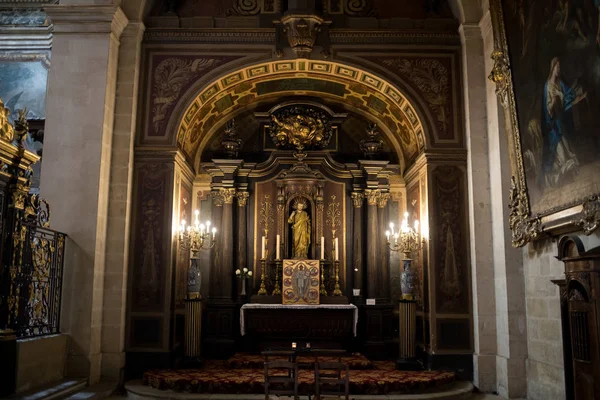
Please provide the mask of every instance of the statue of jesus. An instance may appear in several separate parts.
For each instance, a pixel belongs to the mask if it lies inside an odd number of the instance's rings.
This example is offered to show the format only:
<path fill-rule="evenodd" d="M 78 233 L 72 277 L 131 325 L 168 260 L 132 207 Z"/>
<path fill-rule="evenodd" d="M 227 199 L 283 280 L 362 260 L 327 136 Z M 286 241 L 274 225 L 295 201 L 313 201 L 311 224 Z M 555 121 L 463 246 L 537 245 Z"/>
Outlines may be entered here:
<path fill-rule="evenodd" d="M 307 259 L 309 246 L 311 241 L 310 236 L 311 230 L 310 219 L 307 213 L 304 209 L 306 206 L 306 200 L 301 199 L 296 201 L 295 206 L 295 211 L 292 212 L 288 219 L 288 223 L 291 224 L 292 230 L 292 259 Z"/>

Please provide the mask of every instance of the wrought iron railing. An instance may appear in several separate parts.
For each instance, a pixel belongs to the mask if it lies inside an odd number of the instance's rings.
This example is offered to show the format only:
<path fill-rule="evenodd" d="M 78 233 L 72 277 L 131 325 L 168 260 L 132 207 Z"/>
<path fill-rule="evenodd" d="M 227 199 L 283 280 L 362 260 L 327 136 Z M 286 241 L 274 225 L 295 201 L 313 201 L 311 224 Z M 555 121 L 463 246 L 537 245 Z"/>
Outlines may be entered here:
<path fill-rule="evenodd" d="M 16 307 L 13 311 L 13 323 L 11 328 L 15 331 L 18 338 L 26 338 L 58 333 L 59 329 L 65 241 L 66 235 L 62 233 L 43 227 L 25 225 L 26 233 L 21 252 L 15 252 L 16 256 L 21 253 L 22 259 L 20 271 L 13 279 L 13 294 L 18 294 Z"/>

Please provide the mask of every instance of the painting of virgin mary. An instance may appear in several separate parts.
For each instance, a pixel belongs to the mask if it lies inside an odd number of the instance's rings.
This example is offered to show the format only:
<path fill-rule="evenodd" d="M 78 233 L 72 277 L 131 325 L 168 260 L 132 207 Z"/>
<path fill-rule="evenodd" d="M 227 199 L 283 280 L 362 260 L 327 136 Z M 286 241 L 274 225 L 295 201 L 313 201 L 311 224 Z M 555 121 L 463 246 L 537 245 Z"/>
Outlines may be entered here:
<path fill-rule="evenodd" d="M 597 173 L 600 168 L 600 47 L 599 33 L 600 0 L 560 0 L 544 1 L 522 0 L 501 1 L 504 22 L 509 55 L 524 173 L 531 214 L 548 215 L 581 202 L 587 197 L 600 192 L 600 177 Z"/>

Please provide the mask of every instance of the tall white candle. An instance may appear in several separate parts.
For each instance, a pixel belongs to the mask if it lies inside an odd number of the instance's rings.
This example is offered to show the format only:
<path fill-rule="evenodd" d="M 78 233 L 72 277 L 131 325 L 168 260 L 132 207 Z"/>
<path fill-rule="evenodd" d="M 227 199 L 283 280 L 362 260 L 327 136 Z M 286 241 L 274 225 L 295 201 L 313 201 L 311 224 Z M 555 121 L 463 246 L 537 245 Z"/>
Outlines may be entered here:
<path fill-rule="evenodd" d="M 325 241 L 324 237 L 321 237 L 321 254 L 320 258 L 321 260 L 325 259 Z"/>
<path fill-rule="evenodd" d="M 276 259 L 279 260 L 280 258 L 280 235 L 278 234 L 276 238 Z"/>
<path fill-rule="evenodd" d="M 261 259 L 264 259 L 265 257 L 265 236 L 262 236 L 261 254 Z"/>
<path fill-rule="evenodd" d="M 340 239 L 336 237 L 335 240 L 335 260 L 338 261 L 339 259 L 339 243 L 338 239 Z"/>

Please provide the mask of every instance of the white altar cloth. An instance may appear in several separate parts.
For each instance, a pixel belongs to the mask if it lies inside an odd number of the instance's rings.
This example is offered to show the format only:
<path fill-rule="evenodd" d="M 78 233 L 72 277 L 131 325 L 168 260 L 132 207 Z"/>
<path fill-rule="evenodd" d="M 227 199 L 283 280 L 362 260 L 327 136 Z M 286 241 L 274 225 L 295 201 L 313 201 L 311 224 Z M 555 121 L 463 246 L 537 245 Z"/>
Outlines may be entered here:
<path fill-rule="evenodd" d="M 352 304 L 332 304 L 310 305 L 293 305 L 271 304 L 248 303 L 241 306 L 240 319 L 240 325 L 241 335 L 245 336 L 245 325 L 244 320 L 245 314 L 245 310 L 250 309 L 323 309 L 354 310 L 353 327 L 353 333 L 355 337 L 357 334 L 358 308 Z"/>

